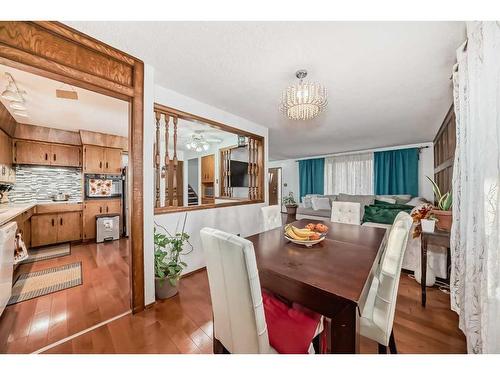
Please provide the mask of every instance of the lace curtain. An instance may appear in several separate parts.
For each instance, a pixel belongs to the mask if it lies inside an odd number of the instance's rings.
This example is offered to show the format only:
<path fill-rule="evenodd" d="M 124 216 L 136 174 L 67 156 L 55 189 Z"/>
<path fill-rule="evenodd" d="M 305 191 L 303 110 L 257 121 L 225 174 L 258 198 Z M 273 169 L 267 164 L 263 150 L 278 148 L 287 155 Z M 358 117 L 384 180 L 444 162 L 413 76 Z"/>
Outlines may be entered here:
<path fill-rule="evenodd" d="M 468 43 L 457 50 L 458 71 L 454 73 L 454 100 L 457 130 L 457 144 L 455 158 L 453 180 L 453 224 L 451 238 L 452 269 L 451 274 L 451 308 L 459 314 L 459 325 L 466 335 L 468 353 L 500 353 L 500 191 L 499 187 L 500 177 L 500 24 L 496 22 L 469 22 L 467 26 Z"/>
<path fill-rule="evenodd" d="M 357 154 L 336 156 L 325 158 L 325 194 L 331 195 L 340 193 L 353 194 L 373 194 L 373 153 L 361 153 Z"/>

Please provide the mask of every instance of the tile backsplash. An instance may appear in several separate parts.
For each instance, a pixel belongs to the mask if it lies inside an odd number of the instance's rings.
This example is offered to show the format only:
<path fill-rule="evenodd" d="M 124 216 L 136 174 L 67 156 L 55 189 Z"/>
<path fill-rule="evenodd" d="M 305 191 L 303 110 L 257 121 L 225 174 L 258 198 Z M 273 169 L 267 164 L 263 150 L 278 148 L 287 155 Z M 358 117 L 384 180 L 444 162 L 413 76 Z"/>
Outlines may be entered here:
<path fill-rule="evenodd" d="M 70 195 L 70 201 L 82 201 L 82 190 L 83 185 L 81 168 L 60 167 L 34 166 L 28 165 L 15 165 L 16 181 L 13 188 L 9 193 L 9 200 L 14 203 L 31 202 L 33 201 L 44 202 L 52 201 L 52 196 L 58 193 L 66 193 Z"/>

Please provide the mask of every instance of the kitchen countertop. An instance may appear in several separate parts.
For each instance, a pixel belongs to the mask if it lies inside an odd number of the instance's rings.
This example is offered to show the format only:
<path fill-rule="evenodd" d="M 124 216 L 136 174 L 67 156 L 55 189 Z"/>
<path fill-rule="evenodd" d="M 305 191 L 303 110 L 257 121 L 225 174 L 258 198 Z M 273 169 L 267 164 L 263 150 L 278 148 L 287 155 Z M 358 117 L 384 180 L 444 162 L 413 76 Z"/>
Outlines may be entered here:
<path fill-rule="evenodd" d="M 64 201 L 60 202 L 48 201 L 47 202 L 41 201 L 35 201 L 37 202 L 15 203 L 0 204 L 0 226 L 7 223 L 19 215 L 23 212 L 32 208 L 38 205 L 57 204 L 65 203 L 69 204 L 82 203 L 82 201 Z"/>

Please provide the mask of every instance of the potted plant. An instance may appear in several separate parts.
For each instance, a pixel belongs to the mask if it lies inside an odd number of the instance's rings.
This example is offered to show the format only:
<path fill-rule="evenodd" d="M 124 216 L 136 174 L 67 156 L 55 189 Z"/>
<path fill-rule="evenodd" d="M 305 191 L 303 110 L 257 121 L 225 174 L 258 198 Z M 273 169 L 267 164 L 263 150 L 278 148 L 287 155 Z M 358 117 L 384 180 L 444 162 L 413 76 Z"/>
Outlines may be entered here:
<path fill-rule="evenodd" d="M 298 206 L 293 195 L 293 192 L 289 192 L 288 196 L 285 196 L 282 200 L 282 201 L 286 208 L 287 212 L 287 214 L 292 216 L 296 215 L 296 211 Z"/>
<path fill-rule="evenodd" d="M 186 214 L 184 218 L 183 226 L 181 231 L 172 234 L 163 226 L 156 224 L 154 231 L 154 244 L 155 248 L 154 253 L 155 289 L 156 298 L 161 299 L 170 298 L 178 293 L 178 286 L 182 270 L 188 265 L 181 260 L 181 256 L 186 255 L 191 252 L 193 248 L 189 241 L 189 235 L 185 232 Z M 188 245 L 190 248 L 187 252 L 183 253 L 185 245 Z M 156 229 L 158 228 L 164 233 L 161 233 Z"/>
<path fill-rule="evenodd" d="M 450 231 L 452 223 L 452 213 L 451 209 L 452 203 L 452 196 L 451 192 L 447 192 L 444 194 L 442 194 L 438 186 L 432 179 L 427 176 L 427 177 L 432 184 L 436 202 L 437 202 L 437 210 L 436 208 L 432 210 L 432 213 L 435 217 L 437 221 L 436 225 L 438 229 L 446 231 Z"/>
<path fill-rule="evenodd" d="M 428 217 L 420 219 L 421 226 L 422 232 L 431 233 L 433 233 L 435 228 L 435 225 L 437 220 L 434 214 L 431 213 Z"/>

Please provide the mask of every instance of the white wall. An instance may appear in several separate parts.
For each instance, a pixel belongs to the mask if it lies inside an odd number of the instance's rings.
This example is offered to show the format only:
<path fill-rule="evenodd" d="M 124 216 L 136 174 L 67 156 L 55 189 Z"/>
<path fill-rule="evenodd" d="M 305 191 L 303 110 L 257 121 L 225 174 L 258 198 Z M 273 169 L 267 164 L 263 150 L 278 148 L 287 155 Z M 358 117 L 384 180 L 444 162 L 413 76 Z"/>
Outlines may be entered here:
<path fill-rule="evenodd" d="M 184 272 L 190 272 L 205 266 L 205 262 L 199 238 L 199 231 L 206 226 L 213 227 L 243 236 L 247 236 L 263 231 L 260 208 L 266 204 L 252 204 L 239 206 L 191 211 L 187 213 L 186 231 L 190 234 L 194 250 L 183 259 L 188 265 Z M 260 135 L 265 137 L 265 168 L 267 168 L 268 152 L 268 129 L 262 126 L 227 112 L 156 85 L 154 89 L 154 101 L 160 104 L 191 113 Z M 155 222 L 166 227 L 169 231 L 173 231 L 182 223 L 185 213 L 171 213 L 154 216 Z M 152 267 L 147 267 L 145 271 L 145 278 L 146 290 L 153 289 L 153 294 L 147 293 L 146 304 L 154 302 L 154 273 Z M 152 188 L 148 188 L 145 179 L 145 194 L 148 198 L 151 216 L 153 212 Z M 153 256 L 153 247 L 145 246 L 145 256 L 152 264 Z M 152 155 L 153 147 L 152 142 L 147 144 L 149 149 L 145 151 L 145 155 Z M 145 134 L 147 128 L 152 129 L 153 120 L 152 115 L 153 111 L 151 106 L 151 114 L 150 125 L 145 126 Z M 153 183 L 152 168 L 149 167 L 151 176 L 148 180 L 151 187 Z M 152 227 L 144 234 L 152 237 Z M 265 185 L 265 199 L 267 203 L 267 185 Z M 149 165 L 145 158 L 145 169 Z M 152 166 L 152 156 L 149 160 Z"/>
<path fill-rule="evenodd" d="M 419 163 L 419 195 L 430 201 L 433 201 L 433 193 L 431 184 L 426 178 L 427 175 L 433 178 L 434 172 L 434 155 L 432 142 L 431 142 L 414 145 L 394 146 L 395 147 L 377 149 L 372 151 L 381 151 L 385 150 L 412 147 L 418 147 L 429 146 L 429 147 L 421 149 Z M 299 173 L 298 164 L 295 159 L 286 159 L 288 160 L 269 161 L 269 167 L 281 167 L 283 172 L 283 186 L 285 183 L 289 186 L 282 188 L 283 196 L 287 195 L 289 191 L 293 192 L 295 197 L 299 197 Z"/>
<path fill-rule="evenodd" d="M 287 196 L 292 191 L 294 196 L 298 203 L 299 191 L 299 175 L 298 164 L 295 159 L 288 159 L 286 160 L 274 161 L 270 161 L 268 165 L 270 169 L 271 168 L 282 167 L 282 195 L 283 197 Z M 285 212 L 286 210 L 283 206 L 281 211 Z"/>
<path fill-rule="evenodd" d="M 153 157 L 153 148 L 155 132 L 155 125 L 153 112 L 154 108 L 154 69 L 152 66 L 145 64 L 144 71 L 144 129 L 143 140 L 144 154 L 143 159 L 144 163 L 143 172 L 143 190 L 144 218 L 144 237 L 143 241 L 144 247 L 144 271 L 145 305 L 155 302 L 154 271 L 154 261 L 153 257 L 154 249 L 153 235 L 154 219 L 154 194 L 153 190 L 154 184 Z"/>

